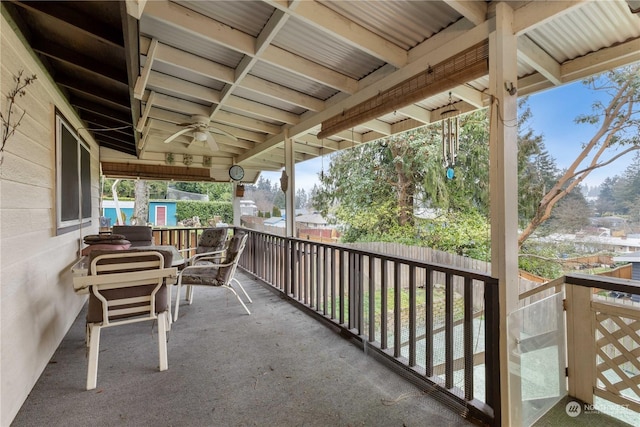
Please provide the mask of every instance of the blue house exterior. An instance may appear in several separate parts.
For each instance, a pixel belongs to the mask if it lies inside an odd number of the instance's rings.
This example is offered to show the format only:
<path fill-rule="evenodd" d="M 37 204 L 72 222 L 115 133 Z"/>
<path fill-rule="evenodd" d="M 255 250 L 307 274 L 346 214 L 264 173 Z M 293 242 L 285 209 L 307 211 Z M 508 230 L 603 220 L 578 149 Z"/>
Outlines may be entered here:
<path fill-rule="evenodd" d="M 176 205 L 176 201 L 164 200 L 157 200 L 155 201 L 150 201 L 149 206 L 149 220 L 155 227 L 170 226 L 177 226 Z"/>
<path fill-rule="evenodd" d="M 177 226 L 176 209 L 176 201 L 172 200 L 151 200 L 149 203 L 149 221 L 154 227 Z M 106 200 L 102 202 L 102 210 L 101 215 L 107 218 L 110 222 L 110 226 L 117 225 L 115 203 L 111 200 Z M 125 223 L 129 224 L 134 211 L 134 201 L 119 201 L 118 204 L 121 212 L 125 217 Z"/>

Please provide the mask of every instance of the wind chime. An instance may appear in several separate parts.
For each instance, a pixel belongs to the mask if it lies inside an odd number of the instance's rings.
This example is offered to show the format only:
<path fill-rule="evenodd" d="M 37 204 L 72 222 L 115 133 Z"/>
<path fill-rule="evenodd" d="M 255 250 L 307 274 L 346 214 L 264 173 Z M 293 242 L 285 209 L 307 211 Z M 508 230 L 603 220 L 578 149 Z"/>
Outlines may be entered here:
<path fill-rule="evenodd" d="M 321 149 L 320 153 L 321 157 L 321 168 L 320 177 L 321 183 L 324 179 L 324 139 L 322 139 L 321 142 Z"/>
<path fill-rule="evenodd" d="M 459 147 L 459 115 L 460 111 L 455 108 L 452 101 L 452 95 L 449 91 L 449 103 L 446 110 L 441 113 L 442 120 L 442 131 L 441 135 L 442 139 L 443 166 L 446 168 L 447 178 L 452 179 L 454 176 L 454 172 L 453 168 L 455 164 Z"/>

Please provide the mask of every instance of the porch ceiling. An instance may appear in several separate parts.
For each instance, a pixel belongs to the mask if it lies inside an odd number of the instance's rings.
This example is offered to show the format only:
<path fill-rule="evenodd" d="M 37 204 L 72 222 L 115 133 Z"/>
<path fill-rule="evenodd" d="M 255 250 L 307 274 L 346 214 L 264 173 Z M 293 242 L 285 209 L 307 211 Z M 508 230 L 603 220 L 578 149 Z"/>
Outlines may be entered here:
<path fill-rule="evenodd" d="M 94 132 L 103 162 L 156 165 L 164 165 L 166 153 L 173 153 L 174 166 L 188 170 L 185 163 L 199 169 L 210 160 L 210 176 L 213 181 L 228 181 L 228 167 L 237 162 L 245 168 L 245 181 L 254 181 L 262 170 L 278 170 L 284 166 L 284 139 L 286 130 L 295 142 L 297 162 L 437 121 L 448 100 L 448 89 L 321 140 L 317 138 L 323 122 L 389 89 L 487 38 L 492 26 L 495 2 L 393 0 L 384 2 L 255 0 L 251 1 L 130 1 L 124 2 L 12 2 L 7 4 L 35 51 L 51 69 L 53 77 L 90 128 L 129 125 L 127 129 L 110 132 Z M 640 16 L 632 14 L 626 1 L 509 1 L 515 11 L 514 24 L 518 39 L 518 94 L 523 95 L 574 81 L 608 69 L 640 60 Z M 191 115 L 210 117 L 211 125 L 238 138 L 214 134 L 219 150 L 213 151 L 187 134 L 166 145 L 163 141 L 192 120 Z M 452 88 L 453 98 L 461 111 L 469 111 L 487 106 L 487 75 Z"/>

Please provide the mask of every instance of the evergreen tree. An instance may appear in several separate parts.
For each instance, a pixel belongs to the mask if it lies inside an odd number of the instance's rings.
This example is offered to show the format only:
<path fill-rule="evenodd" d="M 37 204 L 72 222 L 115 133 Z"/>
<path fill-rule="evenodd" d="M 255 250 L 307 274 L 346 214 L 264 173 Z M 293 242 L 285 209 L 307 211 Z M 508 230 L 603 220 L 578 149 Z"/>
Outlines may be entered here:
<path fill-rule="evenodd" d="M 616 213 L 616 199 L 614 195 L 614 189 L 619 178 L 620 177 L 614 176 L 616 177 L 607 177 L 603 182 L 600 187 L 600 191 L 596 205 L 597 213 L 601 216 L 608 216 Z"/>
<path fill-rule="evenodd" d="M 640 199 L 640 154 L 636 153 L 634 160 L 626 169 L 614 187 L 613 190 L 614 199 L 617 207 L 620 214 L 627 215 L 638 215 L 637 211 L 639 208 L 638 202 Z"/>

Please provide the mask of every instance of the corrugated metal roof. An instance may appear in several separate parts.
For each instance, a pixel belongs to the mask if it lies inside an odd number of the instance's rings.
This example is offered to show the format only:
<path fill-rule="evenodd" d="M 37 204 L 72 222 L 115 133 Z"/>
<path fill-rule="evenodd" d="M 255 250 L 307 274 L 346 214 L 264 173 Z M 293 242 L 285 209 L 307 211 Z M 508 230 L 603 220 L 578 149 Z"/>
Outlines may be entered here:
<path fill-rule="evenodd" d="M 140 21 L 140 34 L 149 38 L 155 38 L 162 41 L 165 44 L 224 65 L 232 68 L 236 68 L 242 59 L 243 54 L 201 37 L 194 34 L 153 18 L 143 15 Z"/>
<path fill-rule="evenodd" d="M 267 4 L 261 1 L 252 1 L 248 0 L 234 1 L 203 1 L 184 1 L 179 4 L 218 21 L 235 29 L 251 35 L 257 37 L 264 26 L 274 12 L 274 8 Z"/>
<path fill-rule="evenodd" d="M 383 65 L 383 62 L 332 36 L 323 31 L 318 30 L 314 27 L 306 26 L 298 19 L 290 18 L 285 28 L 279 32 L 273 44 L 283 49 L 323 66 L 355 79 L 361 79 Z"/>
<path fill-rule="evenodd" d="M 433 2 L 426 8 L 420 1 L 408 0 L 390 1 L 320 1 L 320 3 L 346 17 L 365 28 L 404 49 L 409 50 L 450 24 L 460 19 L 460 15 L 444 3 Z"/>
<path fill-rule="evenodd" d="M 317 0 L 317 4 L 273 1 L 147 1 L 139 21 L 128 15 L 126 28 L 121 26 L 112 34 L 96 34 L 96 41 L 85 39 L 86 28 L 73 28 L 76 22 L 62 22 L 73 30 L 70 37 L 60 23 L 56 7 L 86 16 L 85 22 L 103 22 L 110 29 L 123 18 L 113 2 L 25 2 L 17 0 L 3 3 L 31 35 L 39 55 L 54 68 L 59 84 L 75 103 L 86 88 L 98 88 L 91 96 L 113 105 L 123 95 L 112 93 L 119 85 L 132 108 L 126 115 L 120 103 L 108 116 L 112 121 L 137 124 L 152 89 L 171 98 L 157 97 L 150 117 L 170 122 L 189 120 L 189 114 L 199 113 L 240 138 L 235 145 L 227 144 L 215 153 L 202 145 L 187 147 L 181 144 L 191 136 L 186 134 L 173 146 L 162 142 L 174 128 L 155 120 L 147 134 L 153 136 L 138 161 L 153 163 L 169 150 L 213 157 L 217 166 L 237 161 L 251 167 L 279 168 L 285 126 L 293 123 L 295 134 L 312 144 L 324 120 L 360 103 L 378 87 L 387 88 L 422 72 L 413 63 L 403 67 L 403 54 L 426 65 L 427 58 L 413 58 L 420 52 L 430 50 L 431 38 L 437 35 L 447 52 L 456 53 L 470 40 L 458 43 L 482 16 L 462 16 L 450 2 L 431 0 L 345 1 Z M 610 64 L 625 64 L 640 57 L 640 16 L 631 13 L 625 0 L 605 0 L 580 3 L 566 2 L 510 1 L 515 17 L 521 20 L 541 19 L 522 34 L 557 61 L 551 67 L 561 74 L 549 82 L 546 71 L 518 56 L 517 65 L 521 94 L 543 90 L 559 80 L 578 79 L 607 69 Z M 353 126 L 356 140 L 368 140 L 383 131 L 395 132 L 419 125 L 420 121 L 406 119 L 415 113 L 398 111 L 376 118 L 377 122 Z M 86 69 L 86 62 L 73 67 L 46 46 L 50 40 L 70 50 L 75 58 L 94 58 L 96 76 L 83 86 L 77 84 Z M 447 90 L 415 104 L 433 112 L 449 103 Z M 131 70 L 102 70 L 110 58 L 128 58 Z M 151 66 L 145 60 L 150 38 L 156 38 L 160 47 Z M 132 154 L 139 144 L 112 144 L 105 139 L 100 145 Z M 490 79 L 486 75 L 465 84 L 486 94 Z M 599 54 L 584 60 L 586 54 L 606 51 L 615 56 L 598 69 Z M 487 20 L 495 16 L 495 2 L 475 2 L 476 6 L 488 5 Z M 292 90 L 309 98 L 288 102 Z M 398 48 L 389 49 L 389 64 L 383 59 L 387 54 L 378 43 Z M 252 47 L 263 41 L 268 43 L 253 56 Z M 301 107 L 314 98 L 323 102 L 312 102 L 314 112 Z M 149 65 L 152 71 L 148 82 L 140 81 Z M 341 31 L 334 33 L 335 23 L 347 21 Z M 477 98 L 473 105 L 461 103 L 466 111 L 477 107 Z M 264 150 L 252 141 L 268 141 Z M 131 95 L 136 81 L 140 82 L 135 98 Z M 128 139 L 135 140 L 141 135 L 133 131 Z M 128 52 L 121 43 L 126 32 Z M 571 75 L 562 75 L 564 68 L 571 68 Z M 204 88 L 202 97 L 194 93 L 200 87 Z M 363 79 L 368 76 L 376 77 L 376 83 Z M 87 100 L 79 108 L 92 108 Z M 547 16 L 547 11 L 557 10 L 555 16 Z M 309 152 L 297 158 L 310 158 Z M 623 49 L 608 49 L 623 44 Z M 428 119 L 419 110 L 418 117 Z M 572 67 L 562 66 L 572 60 Z M 220 105 L 211 102 L 219 97 Z M 418 47 L 426 41 L 425 50 Z"/>
<path fill-rule="evenodd" d="M 267 97 L 250 90 L 239 87 L 234 90 L 234 95 L 253 101 L 274 107 L 279 109 L 285 111 L 298 115 L 304 113 L 306 109 L 293 105 L 282 100 L 275 99 L 271 97 Z"/>
<path fill-rule="evenodd" d="M 629 13 L 628 5 L 623 1 L 598 1 L 596 2 L 588 2 L 571 13 L 561 16 L 530 31 L 527 35 L 546 52 L 560 63 L 640 36 L 640 16 Z"/>
<path fill-rule="evenodd" d="M 325 85 L 313 81 L 308 78 L 262 61 L 259 61 L 252 69 L 251 74 L 268 81 L 273 82 L 319 99 L 325 100 L 338 93 L 338 91 Z"/>

